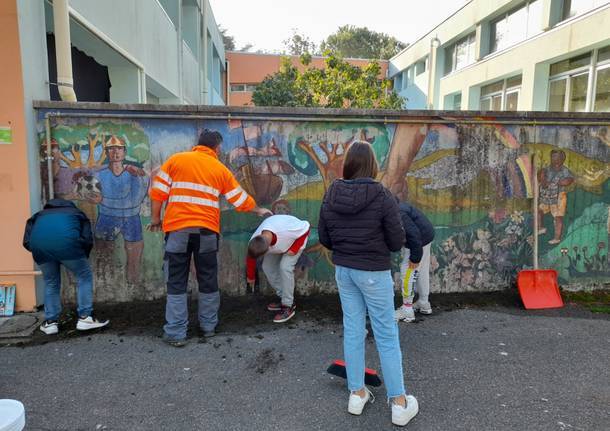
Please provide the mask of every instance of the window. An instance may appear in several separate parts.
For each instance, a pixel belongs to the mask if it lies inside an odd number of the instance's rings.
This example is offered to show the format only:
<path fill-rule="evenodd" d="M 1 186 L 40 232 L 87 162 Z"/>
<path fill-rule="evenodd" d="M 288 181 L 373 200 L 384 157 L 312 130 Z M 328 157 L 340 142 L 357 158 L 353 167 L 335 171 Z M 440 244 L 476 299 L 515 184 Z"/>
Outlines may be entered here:
<path fill-rule="evenodd" d="M 535 35 L 542 31 L 542 7 L 543 0 L 531 0 L 526 2 L 520 8 L 507 13 L 495 20 L 491 24 L 491 29 L 490 52 L 495 52 L 506 48 Z"/>
<path fill-rule="evenodd" d="M 410 84 L 410 80 L 409 78 L 410 72 L 408 67 L 407 69 L 403 70 L 402 75 L 402 87 L 403 89 L 408 87 Z"/>
<path fill-rule="evenodd" d="M 565 20 L 584 13 L 597 7 L 605 4 L 608 0 L 564 0 L 563 3 L 562 16 L 563 20 Z"/>
<path fill-rule="evenodd" d="M 412 65 L 401 72 L 394 77 L 394 87 L 396 91 L 400 91 L 414 84 L 414 82 L 416 71 L 416 65 Z"/>
<path fill-rule="evenodd" d="M 498 81 L 481 87 L 480 110 L 487 111 L 516 111 L 518 106 L 518 102 L 521 85 L 522 77 L 523 76 L 519 75 L 507 79 Z"/>
<path fill-rule="evenodd" d="M 445 49 L 445 75 L 471 64 L 475 61 L 475 33 L 471 33 L 471 34 L 454 43 Z"/>
<path fill-rule="evenodd" d="M 415 73 L 417 77 L 426 71 L 427 60 L 427 57 L 419 61 L 415 64 Z"/>
<path fill-rule="evenodd" d="M 444 107 L 445 110 L 461 110 L 461 92 L 457 93 L 456 93 L 445 96 L 445 100 Z"/>
<path fill-rule="evenodd" d="M 567 79 L 560 79 L 562 80 L 551 81 L 549 91 L 549 111 L 558 112 L 564 111 L 565 103 L 565 97 L 567 89 Z"/>
<path fill-rule="evenodd" d="M 394 80 L 394 90 L 398 92 L 400 92 L 402 89 L 402 72 L 395 75 Z"/>
<path fill-rule="evenodd" d="M 231 84 L 230 88 L 232 93 L 233 92 L 253 92 L 256 88 L 257 84 Z"/>
<path fill-rule="evenodd" d="M 610 112 L 610 65 L 608 67 L 598 70 L 596 80 L 595 100 L 594 111 L 599 112 Z"/>
<path fill-rule="evenodd" d="M 588 112 L 592 111 L 603 112 L 610 112 L 610 46 L 583 54 L 555 63 L 550 66 L 548 109 L 553 111 Z"/>

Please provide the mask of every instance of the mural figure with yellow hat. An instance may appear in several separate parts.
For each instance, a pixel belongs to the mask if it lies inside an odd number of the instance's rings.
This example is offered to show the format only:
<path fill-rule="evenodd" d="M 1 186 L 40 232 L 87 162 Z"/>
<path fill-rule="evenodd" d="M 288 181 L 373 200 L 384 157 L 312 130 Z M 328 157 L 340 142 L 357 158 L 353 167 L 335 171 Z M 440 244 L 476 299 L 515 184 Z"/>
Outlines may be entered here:
<path fill-rule="evenodd" d="M 126 153 L 126 145 L 124 140 L 113 135 L 106 141 L 104 146 L 108 162 L 108 166 L 98 171 L 95 175 L 101 185 L 101 192 L 93 196 L 93 201 L 98 204 L 98 216 L 95 228 L 96 245 L 101 249 L 112 250 L 118 235 L 122 235 L 127 259 L 127 281 L 133 283 L 138 281 L 143 249 L 143 238 L 140 211 L 142 203 L 147 194 L 149 180 L 142 168 L 125 163 Z"/>

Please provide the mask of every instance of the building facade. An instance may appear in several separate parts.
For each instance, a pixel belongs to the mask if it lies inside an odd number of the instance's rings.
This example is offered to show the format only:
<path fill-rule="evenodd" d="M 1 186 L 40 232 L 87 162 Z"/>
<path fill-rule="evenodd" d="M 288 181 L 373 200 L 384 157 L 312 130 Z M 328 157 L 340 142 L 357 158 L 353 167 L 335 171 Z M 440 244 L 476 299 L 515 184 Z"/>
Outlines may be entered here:
<path fill-rule="evenodd" d="M 521 110 L 591 112 L 610 112 L 610 0 L 471 0 L 454 14 L 390 60 L 389 73 L 396 91 L 407 99 L 406 109 L 425 109 L 507 111 Z"/>
<path fill-rule="evenodd" d="M 3 246 L 0 250 L 0 283 L 11 283 L 17 285 L 16 310 L 32 310 L 41 299 L 34 286 L 40 281 L 30 254 L 21 247 L 24 223 L 30 215 L 40 209 L 42 190 L 39 162 L 47 157 L 41 149 L 41 132 L 35 121 L 33 100 L 59 100 L 61 91 L 69 88 L 79 101 L 128 103 L 224 105 L 226 96 L 225 59 L 223 43 L 208 0 L 70 0 L 66 2 L 43 0 L 2 0 L 0 4 L 0 69 L 3 82 L 0 86 L 0 234 Z M 72 66 L 67 68 L 62 60 L 61 67 L 72 72 L 73 83 L 63 82 L 56 59 L 56 45 L 70 60 Z M 59 15 L 55 9 L 61 6 L 65 14 L 59 35 L 55 25 Z"/>
<path fill-rule="evenodd" d="M 263 81 L 266 76 L 274 74 L 280 70 L 282 55 L 274 54 L 266 54 L 242 52 L 227 52 L 226 55 L 228 66 L 228 72 L 229 88 L 227 105 L 236 106 L 252 105 L 252 94 L 257 84 Z M 325 68 L 325 58 L 320 56 L 313 56 L 309 67 Z M 350 64 L 362 67 L 367 65 L 372 61 L 367 59 L 346 59 Z M 381 66 L 380 78 L 387 78 L 388 60 L 377 60 Z M 291 56 L 291 60 L 294 65 L 301 70 L 305 69 L 300 60 L 299 56 Z"/>

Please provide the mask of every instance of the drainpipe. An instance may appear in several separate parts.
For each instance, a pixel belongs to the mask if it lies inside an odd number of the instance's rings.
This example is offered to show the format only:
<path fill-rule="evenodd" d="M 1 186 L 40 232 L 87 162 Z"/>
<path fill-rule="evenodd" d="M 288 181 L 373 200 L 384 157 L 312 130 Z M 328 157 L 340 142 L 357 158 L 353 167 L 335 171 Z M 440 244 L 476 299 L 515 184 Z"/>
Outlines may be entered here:
<path fill-rule="evenodd" d="M 230 64 L 229 60 L 225 60 L 226 69 L 225 67 L 226 84 L 226 105 L 229 106 L 230 104 Z"/>
<path fill-rule="evenodd" d="M 429 71 L 427 97 L 427 101 L 428 109 L 434 109 L 434 98 L 435 80 L 437 64 L 437 53 L 440 46 L 440 40 L 436 36 L 430 40 L 429 66 Z"/>
<path fill-rule="evenodd" d="M 48 200 L 54 199 L 54 183 L 53 166 L 52 143 L 51 132 L 50 119 L 47 115 L 45 118 L 45 135 L 47 151 L 46 160 L 47 164 L 48 176 L 47 178 L 49 195 L 47 197 Z"/>
<path fill-rule="evenodd" d="M 77 101 L 73 86 L 72 64 L 71 57 L 71 45 L 69 21 L 68 0 L 53 0 L 53 14 L 55 42 L 58 91 L 62 101 L 68 101 L 73 102 Z"/>

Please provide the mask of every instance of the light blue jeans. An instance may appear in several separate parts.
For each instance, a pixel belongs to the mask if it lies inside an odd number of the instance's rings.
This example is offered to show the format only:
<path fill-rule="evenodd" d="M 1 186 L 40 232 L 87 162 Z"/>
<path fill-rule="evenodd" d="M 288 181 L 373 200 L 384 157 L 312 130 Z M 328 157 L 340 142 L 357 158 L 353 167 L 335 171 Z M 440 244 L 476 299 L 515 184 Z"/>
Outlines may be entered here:
<path fill-rule="evenodd" d="M 367 308 L 379 355 L 388 398 L 392 398 L 405 394 L 402 364 L 402 356 L 400 347 L 398 327 L 394 317 L 394 285 L 390 270 L 384 271 L 366 271 L 353 269 L 337 265 L 335 275 L 340 297 L 343 313 L 344 337 L 344 357 L 346 364 L 348 387 L 349 391 L 356 391 L 364 388 L 365 358 L 366 317 Z"/>
<path fill-rule="evenodd" d="M 73 260 L 55 261 L 39 264 L 45 284 L 45 299 L 44 304 L 45 316 L 45 320 L 56 321 L 59 317 L 62 309 L 61 304 L 60 292 L 61 286 L 61 273 L 60 266 L 62 265 L 76 276 L 78 312 L 79 317 L 90 316 L 93 310 L 93 281 L 91 268 L 87 258 Z"/>

